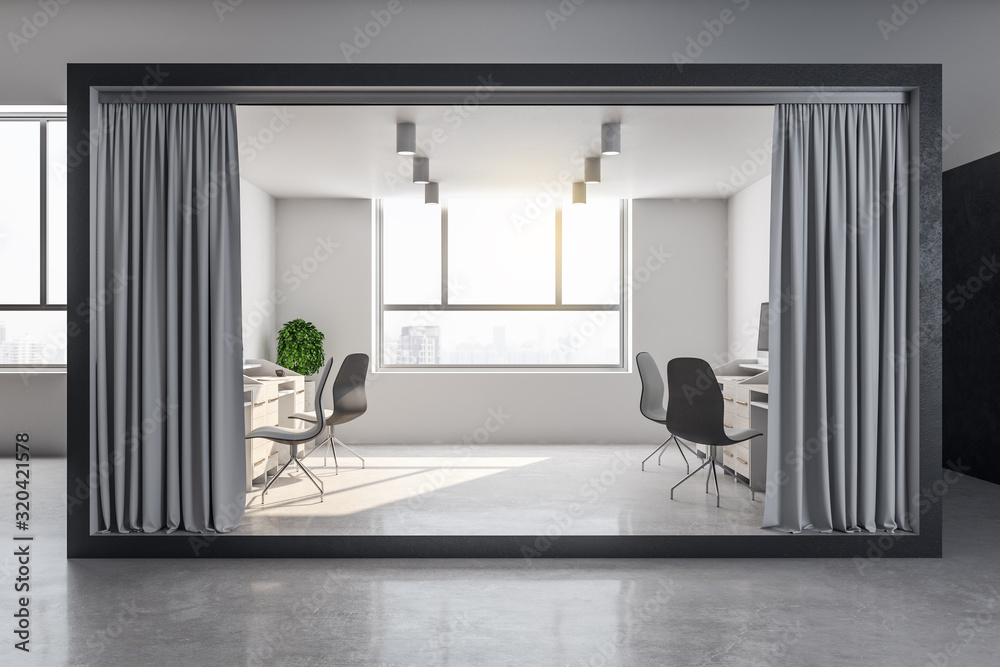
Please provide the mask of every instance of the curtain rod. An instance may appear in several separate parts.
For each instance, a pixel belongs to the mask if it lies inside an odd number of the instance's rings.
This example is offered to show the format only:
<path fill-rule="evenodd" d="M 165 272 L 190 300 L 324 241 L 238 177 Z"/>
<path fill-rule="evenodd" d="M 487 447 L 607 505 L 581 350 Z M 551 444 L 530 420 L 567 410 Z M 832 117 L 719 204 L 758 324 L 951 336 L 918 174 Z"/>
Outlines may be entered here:
<path fill-rule="evenodd" d="M 303 89 L 299 88 L 241 89 L 217 88 L 136 90 L 132 88 L 98 90 L 98 103 L 223 103 L 257 105 L 448 105 L 457 104 L 516 105 L 768 105 L 783 103 L 809 103 L 822 104 L 845 103 L 904 104 L 909 102 L 909 92 L 902 90 L 815 89 L 668 89 L 536 89 L 497 88 L 484 85 L 479 87 L 410 89 Z"/>

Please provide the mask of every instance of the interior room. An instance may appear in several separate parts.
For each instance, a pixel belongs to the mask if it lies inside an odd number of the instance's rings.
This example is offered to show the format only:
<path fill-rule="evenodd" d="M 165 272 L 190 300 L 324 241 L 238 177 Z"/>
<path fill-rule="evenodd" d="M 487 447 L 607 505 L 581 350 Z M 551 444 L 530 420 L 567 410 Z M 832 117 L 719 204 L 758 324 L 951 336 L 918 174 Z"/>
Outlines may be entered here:
<path fill-rule="evenodd" d="M 364 458 L 340 447 L 337 467 L 325 444 L 305 460 L 325 485 L 323 498 L 294 466 L 276 480 L 262 503 L 262 488 L 288 456 L 286 447 L 266 451 L 274 463 L 258 467 L 238 534 L 541 534 L 554 524 L 573 534 L 780 533 L 762 530 L 764 466 L 751 482 L 761 494 L 751 501 L 749 468 L 736 477 L 734 456 L 723 457 L 722 506 L 693 483 L 665 505 L 666 491 L 690 470 L 676 445 L 643 464 L 643 460 L 670 434 L 642 415 L 635 354 L 647 351 L 662 374 L 671 357 L 704 357 L 716 368 L 737 360 L 765 365 L 729 373 L 759 376 L 766 368 L 766 341 L 760 340 L 761 304 L 768 300 L 770 156 L 775 113 L 772 106 L 460 106 L 237 106 L 241 184 L 243 343 L 248 364 L 276 361 L 277 331 L 289 320 L 304 319 L 323 333 L 324 355 L 335 357 L 335 368 L 351 352 L 371 355 L 366 414 L 339 427 L 335 435 Z M 537 311 L 439 311 L 443 281 L 451 304 L 593 304 L 617 310 Z M 409 123 L 417 157 L 397 154 L 397 127 Z M 586 203 L 573 204 L 573 187 L 589 167 L 597 171 L 586 186 Z M 602 133 L 614 122 L 619 154 L 603 154 Z M 289 426 L 296 408 L 290 395 L 274 419 Z M 423 179 L 437 185 L 438 202 L 426 204 Z M 706 453 L 692 443 L 686 454 L 700 464 Z M 378 311 L 381 303 L 411 309 Z M 442 246 L 442 219 L 447 221 L 446 246 Z M 247 369 L 251 383 L 264 371 Z M 415 334 L 401 346 L 400 331 Z"/>

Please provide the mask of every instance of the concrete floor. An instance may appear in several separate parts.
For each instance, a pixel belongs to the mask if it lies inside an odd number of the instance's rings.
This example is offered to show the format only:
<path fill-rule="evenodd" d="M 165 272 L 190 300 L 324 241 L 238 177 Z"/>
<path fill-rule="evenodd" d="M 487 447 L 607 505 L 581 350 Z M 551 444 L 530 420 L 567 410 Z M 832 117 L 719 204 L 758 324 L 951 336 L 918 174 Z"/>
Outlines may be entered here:
<path fill-rule="evenodd" d="M 668 489 L 686 475 L 684 462 L 674 445 L 666 451 L 659 466 L 655 456 L 641 472 L 640 462 L 652 452 L 652 445 L 487 445 L 470 447 L 453 445 L 381 445 L 356 448 L 366 461 L 365 470 L 349 452 L 339 450 L 340 474 L 335 474 L 332 457 L 323 468 L 323 456 L 314 454 L 305 461 L 323 482 L 325 494 L 322 503 L 315 486 L 299 472 L 284 472 L 273 484 L 263 505 L 259 500 L 263 484 L 257 485 L 244 519 L 233 533 L 267 535 L 542 535 L 558 526 L 561 534 L 584 535 L 780 534 L 762 529 L 763 493 L 751 501 L 750 490 L 718 471 L 722 507 L 717 508 L 714 483 L 705 494 L 706 469 L 678 488 L 671 502 Z M 687 453 L 693 469 L 703 462 Z"/>
<path fill-rule="evenodd" d="M 944 496 L 945 558 L 922 560 L 542 560 L 371 560 L 367 561 L 275 560 L 65 560 L 65 461 L 37 459 L 32 464 L 31 654 L 13 650 L 12 617 L 16 602 L 12 584 L 17 575 L 11 547 L 6 548 L 0 566 L 4 636 L 2 655 L 12 665 L 670 665 L 970 665 L 994 665 L 1000 648 L 1000 579 L 996 569 L 1000 546 L 1000 487 L 966 477 L 949 487 Z M 0 501 L 12 511 L 14 484 L 0 485 Z M 4 479 L 13 479 L 13 461 L 4 459 Z"/>

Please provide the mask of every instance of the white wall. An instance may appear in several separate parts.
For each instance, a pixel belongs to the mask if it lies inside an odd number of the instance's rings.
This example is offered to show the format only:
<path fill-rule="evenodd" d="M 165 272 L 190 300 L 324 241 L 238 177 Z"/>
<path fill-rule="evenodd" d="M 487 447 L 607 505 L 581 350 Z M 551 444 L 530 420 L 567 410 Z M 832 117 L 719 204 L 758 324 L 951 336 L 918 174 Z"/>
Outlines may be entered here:
<path fill-rule="evenodd" d="M 276 223 L 275 212 L 275 200 L 265 192 L 241 178 L 241 202 L 240 206 L 241 220 L 242 307 L 243 311 L 242 328 L 245 358 L 262 358 L 274 360 L 276 351 L 277 319 L 275 296 L 276 285 L 275 240 Z"/>
<path fill-rule="evenodd" d="M 728 302 L 729 350 L 730 358 L 753 358 L 757 356 L 757 337 L 761 303 L 768 301 L 770 224 L 770 197 L 771 177 L 767 176 L 728 198 L 728 241 L 729 249 Z"/>
<path fill-rule="evenodd" d="M 491 412 L 504 414 L 504 424 L 488 441 L 495 443 L 527 443 L 660 442 L 663 428 L 645 420 L 638 412 L 639 378 L 635 372 L 570 374 L 482 373 L 380 373 L 369 377 L 369 410 L 366 415 L 339 428 L 347 443 L 449 443 L 484 435 L 483 427 Z M 726 203 L 722 200 L 684 201 L 640 200 L 633 203 L 633 352 L 649 350 L 663 368 L 670 357 L 691 355 L 709 358 L 726 348 Z M 298 316 L 313 322 L 326 335 L 326 353 L 340 360 L 351 351 L 372 354 L 372 235 L 369 200 L 314 200 L 277 201 L 277 264 L 282 301 L 278 309 L 279 324 Z"/>
<path fill-rule="evenodd" d="M 841 0 L 821 3 L 796 0 L 721 0 L 715 4 L 682 0 L 590 0 L 586 3 L 524 0 L 484 3 L 450 0 L 401 3 L 402 10 L 360 50 L 351 43 L 387 2 L 371 0 L 345 0 L 340 2 L 237 0 L 180 0 L 124 3 L 119 0 L 56 3 L 58 11 L 39 28 L 31 23 L 41 10 L 38 1 L 0 2 L 0 23 L 4 33 L 0 70 L 0 104 L 66 104 L 66 63 L 174 63 L 178 62 L 233 63 L 462 63 L 673 63 L 677 54 L 698 63 L 942 63 L 946 170 L 1000 150 L 1000 135 L 993 110 L 1000 108 L 1000 41 L 994 37 L 1000 21 L 1000 3 L 978 0 L 927 2 L 923 0 Z M 732 11 L 730 24 L 718 21 L 722 10 Z M 162 82 L 169 85 L 169 70 Z"/>
<path fill-rule="evenodd" d="M 31 453 L 35 456 L 66 456 L 66 372 L 26 373 L 10 370 L 0 371 L 0 445 L 0 456 L 13 456 L 14 438 L 17 433 L 28 432 L 30 439 Z"/>

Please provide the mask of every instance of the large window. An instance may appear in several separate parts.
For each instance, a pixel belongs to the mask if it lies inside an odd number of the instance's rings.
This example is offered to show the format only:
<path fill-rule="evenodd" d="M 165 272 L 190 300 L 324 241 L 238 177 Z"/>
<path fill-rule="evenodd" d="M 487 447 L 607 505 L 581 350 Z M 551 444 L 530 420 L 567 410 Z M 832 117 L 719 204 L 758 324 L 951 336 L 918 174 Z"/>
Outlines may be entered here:
<path fill-rule="evenodd" d="M 0 215 L 0 366 L 63 366 L 66 362 L 66 127 L 64 110 L 29 111 L 13 107 L 0 107 Z"/>
<path fill-rule="evenodd" d="M 378 335 L 382 368 L 572 368 L 621 369 L 625 363 L 625 291 L 622 283 L 628 202 L 617 200 L 598 200 L 582 205 L 543 209 L 523 199 L 451 199 L 445 209 L 411 200 L 382 200 L 376 203 L 379 263 L 378 279 Z"/>

